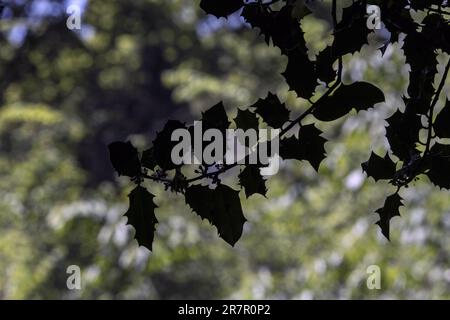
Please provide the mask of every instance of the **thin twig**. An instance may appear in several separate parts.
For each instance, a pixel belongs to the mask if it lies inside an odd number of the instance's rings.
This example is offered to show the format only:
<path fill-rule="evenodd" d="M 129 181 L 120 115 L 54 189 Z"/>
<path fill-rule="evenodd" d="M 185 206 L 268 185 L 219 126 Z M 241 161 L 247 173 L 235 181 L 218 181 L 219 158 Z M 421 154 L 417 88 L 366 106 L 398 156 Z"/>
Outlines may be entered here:
<path fill-rule="evenodd" d="M 443 76 L 436 92 L 433 100 L 430 107 L 430 113 L 428 118 L 429 122 L 428 127 L 428 133 L 425 152 L 424 153 L 426 156 L 429 152 L 432 138 L 432 123 L 434 114 L 434 110 L 440 96 L 440 94 L 445 84 L 450 68 L 450 58 L 446 66 Z"/>

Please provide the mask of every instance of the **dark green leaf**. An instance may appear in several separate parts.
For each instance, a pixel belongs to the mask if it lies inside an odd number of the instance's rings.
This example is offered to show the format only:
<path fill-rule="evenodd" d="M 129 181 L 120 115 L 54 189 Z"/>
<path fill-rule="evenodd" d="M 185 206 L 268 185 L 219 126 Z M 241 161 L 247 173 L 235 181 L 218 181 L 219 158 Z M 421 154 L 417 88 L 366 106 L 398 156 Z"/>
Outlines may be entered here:
<path fill-rule="evenodd" d="M 306 16 L 312 13 L 309 8 L 305 5 L 305 0 L 297 0 L 295 1 L 294 2 L 292 11 L 292 15 L 295 19 L 300 20 Z"/>
<path fill-rule="evenodd" d="M 270 10 L 258 4 L 250 4 L 245 6 L 242 15 L 247 22 L 253 27 L 259 28 L 264 35 L 267 43 L 272 39 L 273 44 L 279 48 L 283 54 L 287 54 L 294 49 L 306 53 L 307 49 L 306 45 L 297 15 L 298 13 L 292 5 L 286 5 L 278 11 Z"/>
<path fill-rule="evenodd" d="M 356 82 L 348 85 L 341 86 L 338 90 L 340 99 L 345 99 L 347 103 L 358 111 L 365 110 L 372 108 L 375 104 L 380 103 L 385 101 L 385 97 L 383 92 L 378 88 L 370 83 L 364 82 Z"/>
<path fill-rule="evenodd" d="M 386 127 L 386 136 L 390 145 L 392 152 L 402 160 L 407 161 L 415 151 L 415 145 L 419 138 L 419 132 L 422 127 L 420 116 L 414 113 L 403 113 L 397 110 L 391 117 L 387 119 L 388 127 Z"/>
<path fill-rule="evenodd" d="M 226 17 L 231 14 L 240 9 L 243 5 L 243 0 L 201 0 L 200 6 L 206 13 L 214 15 L 219 18 L 222 17 Z"/>
<path fill-rule="evenodd" d="M 286 54 L 294 49 L 299 50 L 304 53 L 306 53 L 307 49 L 304 38 L 304 34 L 300 26 L 300 22 L 293 15 L 293 11 L 294 7 L 289 5 L 285 5 L 279 12 L 275 12 L 273 23 L 271 26 L 270 33 L 274 45 L 280 48 L 283 54 Z"/>
<path fill-rule="evenodd" d="M 236 127 L 245 131 L 249 129 L 254 129 L 257 131 L 259 127 L 259 122 L 258 118 L 256 114 L 248 110 L 244 110 L 238 109 L 238 113 L 235 119 L 234 120 Z"/>
<path fill-rule="evenodd" d="M 384 158 L 383 158 L 372 152 L 372 153 L 368 161 L 362 164 L 362 169 L 366 172 L 368 176 L 372 177 L 376 181 L 386 179 L 392 179 L 396 171 L 396 165 L 391 159 L 387 153 Z"/>
<path fill-rule="evenodd" d="M 405 38 L 403 48 L 407 62 L 411 68 L 409 80 L 408 93 L 416 110 L 414 111 L 426 114 L 435 91 L 433 85 L 434 79 L 437 72 L 437 53 L 435 49 L 432 45 L 429 36 L 426 32 L 411 32 Z M 423 43 L 429 44 L 424 47 Z"/>
<path fill-rule="evenodd" d="M 317 171 L 318 171 L 320 164 L 326 156 L 324 145 L 327 140 L 320 135 L 323 133 L 312 124 L 303 126 L 299 129 L 299 137 L 298 139 L 294 136 L 281 140 L 280 147 L 280 156 L 284 159 L 295 159 L 300 161 L 307 160 L 313 167 Z"/>
<path fill-rule="evenodd" d="M 265 183 L 265 181 L 261 175 L 259 165 L 246 165 L 239 175 L 239 182 L 241 186 L 245 188 L 245 193 L 247 198 L 256 193 L 266 196 L 267 189 Z"/>
<path fill-rule="evenodd" d="M 230 123 L 223 104 L 224 103 L 220 102 L 206 111 L 202 113 L 202 119 L 203 131 L 213 128 L 218 129 L 223 133 L 228 128 Z"/>
<path fill-rule="evenodd" d="M 336 76 L 336 72 L 333 67 L 333 63 L 335 62 L 337 58 L 332 52 L 332 48 L 329 46 L 322 50 L 317 57 L 316 68 L 316 74 L 317 78 L 325 82 L 325 83 L 329 83 L 334 80 Z"/>
<path fill-rule="evenodd" d="M 153 152 L 154 158 L 156 162 L 159 167 L 165 170 L 169 170 L 173 169 L 177 167 L 172 161 L 171 156 L 171 152 L 175 145 L 179 143 L 178 141 L 171 141 L 171 137 L 173 132 L 177 129 L 185 129 L 185 125 L 179 121 L 173 120 L 169 120 L 165 125 L 162 131 L 158 133 L 153 143 Z"/>
<path fill-rule="evenodd" d="M 150 193 L 143 187 L 138 185 L 135 189 L 133 189 L 129 195 L 129 201 L 130 203 L 129 208 L 125 215 L 128 219 L 127 223 L 133 226 L 135 230 L 135 239 L 137 240 L 138 244 L 144 246 L 152 252 L 152 245 L 154 237 L 155 226 L 158 222 L 154 212 L 157 207 L 153 201 L 154 195 Z"/>
<path fill-rule="evenodd" d="M 119 175 L 123 175 L 131 177 L 134 177 L 140 174 L 141 168 L 137 149 L 129 142 L 115 142 L 111 143 L 108 147 L 109 148 L 110 160 L 114 168 L 118 173 Z"/>
<path fill-rule="evenodd" d="M 349 85 L 342 85 L 334 92 L 332 96 L 326 98 L 316 109 L 313 114 L 318 120 L 325 121 L 332 121 L 338 119 L 351 111 L 352 109 L 356 109 L 357 111 L 366 110 L 372 107 L 376 104 L 385 101 L 385 98 L 383 92 L 372 84 L 365 82 L 356 82 Z"/>
<path fill-rule="evenodd" d="M 280 102 L 279 98 L 275 95 L 269 92 L 267 98 L 263 99 L 259 99 L 252 107 L 256 107 L 256 111 L 268 125 L 274 128 L 281 128 L 289 119 L 289 111 L 286 107 L 285 104 Z"/>
<path fill-rule="evenodd" d="M 385 202 L 383 207 L 375 211 L 380 215 L 380 219 L 377 223 L 380 227 L 384 236 L 390 241 L 390 219 L 396 216 L 400 216 L 399 208 L 403 205 L 402 198 L 396 193 L 386 198 Z"/>
<path fill-rule="evenodd" d="M 225 185 L 220 184 L 214 189 L 209 189 L 207 186 L 195 185 L 190 186 L 185 192 L 186 202 L 201 218 L 206 219 L 217 228 L 219 235 L 228 243 L 232 246 L 238 241 L 242 234 L 244 224 L 246 220 L 243 214 L 239 196 L 239 192 Z"/>
<path fill-rule="evenodd" d="M 354 2 L 351 6 L 343 9 L 343 13 L 341 21 L 338 23 L 336 32 L 334 33 L 333 52 L 334 56 L 341 56 L 349 53 L 353 54 L 355 52 L 360 50 L 363 45 L 367 43 L 367 36 L 372 30 L 368 29 L 366 24 L 367 20 L 366 11 L 366 7 L 363 2 L 358 3 Z"/>
<path fill-rule="evenodd" d="M 154 170 L 157 164 L 155 159 L 153 147 L 144 151 L 141 158 L 141 162 L 142 166 L 151 170 Z"/>
<path fill-rule="evenodd" d="M 290 90 L 295 91 L 299 97 L 307 99 L 312 96 L 317 85 L 317 79 L 315 73 L 315 67 L 313 62 L 309 60 L 308 55 L 300 50 L 296 49 L 298 50 L 293 50 L 288 53 L 288 63 L 286 69 L 282 74 L 286 80 Z"/>
<path fill-rule="evenodd" d="M 260 34 L 264 35 L 266 43 L 269 45 L 271 28 L 274 22 L 274 13 L 268 10 L 267 7 L 263 7 L 256 3 L 252 4 L 249 4 L 245 6 L 243 10 L 241 15 L 245 20 L 248 23 L 254 28 L 260 28 Z"/>
<path fill-rule="evenodd" d="M 432 183 L 440 188 L 450 189 L 450 145 L 445 145 L 437 143 L 430 149 L 430 158 L 429 171 L 425 173 L 429 178 Z"/>
<path fill-rule="evenodd" d="M 438 115 L 435 120 L 434 124 L 433 124 L 436 135 L 441 138 L 450 138 L 450 127 L 449 123 L 450 117 L 450 100 L 447 100 L 446 106 L 443 109 Z"/>

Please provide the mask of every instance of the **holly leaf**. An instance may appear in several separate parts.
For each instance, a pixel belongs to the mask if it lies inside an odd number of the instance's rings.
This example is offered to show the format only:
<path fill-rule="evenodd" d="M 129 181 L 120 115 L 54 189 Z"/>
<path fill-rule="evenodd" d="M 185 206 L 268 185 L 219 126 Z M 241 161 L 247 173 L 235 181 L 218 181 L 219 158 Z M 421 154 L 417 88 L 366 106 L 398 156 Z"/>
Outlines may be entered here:
<path fill-rule="evenodd" d="M 239 196 L 239 192 L 223 184 L 219 184 L 215 189 L 211 189 L 207 186 L 193 185 L 187 188 L 185 195 L 186 202 L 191 208 L 195 212 L 203 219 L 207 219 L 213 225 L 217 228 L 220 237 L 232 246 L 240 239 L 243 231 L 243 226 L 246 220 L 243 214 Z"/>
<path fill-rule="evenodd" d="M 369 160 L 361 165 L 363 170 L 367 173 L 368 176 L 374 178 L 375 181 L 382 180 L 391 179 L 394 177 L 396 170 L 396 165 L 391 159 L 387 153 L 384 158 L 383 158 L 372 152 Z"/>
<path fill-rule="evenodd" d="M 175 120 L 169 120 L 165 125 L 162 131 L 157 133 L 157 135 L 153 143 L 153 151 L 154 159 L 157 165 L 161 168 L 165 170 L 169 170 L 174 169 L 178 166 L 173 163 L 171 157 L 172 149 L 180 142 L 176 141 L 171 141 L 171 137 L 173 132 L 178 129 L 186 129 L 185 124 Z"/>
<path fill-rule="evenodd" d="M 257 27 L 265 37 L 266 43 L 269 43 L 270 39 L 272 39 L 273 45 L 279 47 L 282 53 L 286 55 L 291 51 L 295 49 L 306 53 L 307 49 L 306 45 L 297 15 L 306 14 L 306 10 L 302 12 L 297 10 L 298 8 L 288 4 L 283 7 L 278 11 L 269 10 L 268 8 L 257 3 L 250 3 L 243 8 L 242 16 L 253 28 Z"/>
<path fill-rule="evenodd" d="M 293 13 L 294 7 L 290 5 L 286 5 L 277 12 L 276 11 L 273 17 L 273 22 L 270 29 L 270 35 L 275 46 L 279 47 L 283 54 L 286 54 L 295 49 L 304 53 L 308 52 L 304 38 L 304 34 L 300 26 L 300 22 L 295 18 Z"/>
<path fill-rule="evenodd" d="M 205 131 L 212 128 L 218 129 L 225 134 L 226 129 L 228 128 L 230 123 L 224 107 L 223 102 L 219 102 L 219 103 L 215 105 L 206 111 L 202 113 L 202 120 L 203 130 Z"/>
<path fill-rule="evenodd" d="M 144 151 L 141 158 L 141 162 L 142 166 L 151 170 L 154 170 L 157 164 L 156 161 L 153 147 Z"/>
<path fill-rule="evenodd" d="M 273 26 L 274 12 L 268 11 L 267 7 L 261 6 L 257 3 L 251 3 L 246 5 L 243 10 L 241 15 L 246 22 L 250 24 L 252 28 L 260 28 L 260 34 L 264 35 L 266 43 L 269 44 L 272 24 Z"/>
<path fill-rule="evenodd" d="M 350 105 L 358 111 L 365 110 L 372 108 L 375 104 L 380 103 L 385 101 L 385 97 L 383 91 L 371 84 L 366 82 L 356 82 L 348 85 L 341 86 L 338 90 L 341 99 L 346 99 L 348 104 Z"/>
<path fill-rule="evenodd" d="M 380 227 L 383 235 L 390 241 L 390 220 L 396 216 L 400 216 L 399 208 L 403 205 L 402 198 L 396 193 L 386 198 L 385 202 L 383 207 L 376 210 L 379 215 L 380 219 L 377 223 Z"/>
<path fill-rule="evenodd" d="M 447 102 L 445 106 L 436 118 L 434 124 L 433 123 L 434 130 L 437 136 L 441 138 L 450 138 L 450 127 L 448 123 L 448 122 L 450 118 L 450 100 L 447 100 Z"/>
<path fill-rule="evenodd" d="M 239 179 L 239 183 L 245 190 L 246 197 L 248 198 L 252 195 L 258 193 L 266 197 L 267 188 L 266 187 L 265 181 L 260 173 L 260 169 L 258 165 L 246 165 L 244 169 L 240 173 L 238 177 Z"/>
<path fill-rule="evenodd" d="M 318 120 L 325 121 L 333 121 L 338 119 L 345 115 L 354 109 L 358 112 L 362 110 L 366 110 L 373 107 L 376 103 L 384 102 L 385 98 L 383 92 L 375 86 L 366 82 L 356 82 L 349 85 L 342 85 L 330 96 L 324 99 L 323 103 L 316 108 L 313 114 Z"/>
<path fill-rule="evenodd" d="M 137 149 L 129 142 L 114 142 L 108 145 L 108 149 L 109 147 L 110 160 L 115 170 L 121 175 L 132 177 L 139 175 L 141 171 L 141 165 L 140 163 Z"/>
<path fill-rule="evenodd" d="M 125 215 L 128 219 L 127 223 L 134 227 L 135 231 L 135 238 L 140 246 L 143 246 L 152 251 L 152 245 L 154 237 L 155 226 L 158 222 L 154 212 L 157 207 L 153 201 L 154 195 L 150 193 L 142 186 L 138 185 L 135 189 L 133 189 L 129 195 L 129 208 Z"/>
<path fill-rule="evenodd" d="M 430 156 L 429 163 L 430 169 L 426 173 L 432 183 L 440 188 L 450 189 L 450 145 L 444 145 L 436 142 L 430 150 Z"/>
<path fill-rule="evenodd" d="M 317 78 L 315 72 L 315 66 L 313 62 L 309 60 L 308 55 L 300 50 L 296 49 L 288 53 L 288 63 L 286 69 L 282 74 L 286 80 L 290 90 L 295 91 L 299 97 L 307 99 L 312 96 L 318 83 L 317 82 Z"/>
<path fill-rule="evenodd" d="M 391 117 L 387 119 L 388 127 L 386 127 L 386 136 L 391 148 L 393 154 L 400 158 L 402 160 L 408 160 L 415 149 L 415 145 L 419 138 L 419 132 L 422 127 L 420 116 L 414 113 L 403 113 L 398 110 Z"/>
<path fill-rule="evenodd" d="M 403 48 L 407 62 L 411 67 L 409 84 L 408 89 L 408 94 L 411 98 L 411 101 L 414 105 L 415 111 L 426 115 L 430 104 L 435 92 L 433 85 L 434 79 L 437 72 L 437 53 L 434 46 L 432 45 L 430 37 L 431 32 L 423 30 L 421 33 L 415 31 L 408 34 L 405 38 Z M 423 46 L 422 43 L 427 43 L 427 46 Z M 408 109 L 411 106 L 407 105 Z"/>
<path fill-rule="evenodd" d="M 257 115 L 249 110 L 244 110 L 238 109 L 238 112 L 236 117 L 234 120 L 236 127 L 245 131 L 252 129 L 258 131 L 259 125 L 259 121 Z"/>
<path fill-rule="evenodd" d="M 315 69 L 315 73 L 317 78 L 325 82 L 325 83 L 329 83 L 334 80 L 336 76 L 336 72 L 333 67 L 334 62 L 335 62 L 337 57 L 333 55 L 332 51 L 332 47 L 328 46 L 322 51 L 318 54 Z"/>
<path fill-rule="evenodd" d="M 200 7 L 208 14 L 212 14 L 218 18 L 222 17 L 226 17 L 231 14 L 240 9 L 244 5 L 243 0 L 201 0 Z"/>
<path fill-rule="evenodd" d="M 289 111 L 286 107 L 284 103 L 281 103 L 278 97 L 270 92 L 269 92 L 267 97 L 264 99 L 259 99 L 252 107 L 256 108 L 256 111 L 268 125 L 274 128 L 281 128 L 289 119 Z"/>
<path fill-rule="evenodd" d="M 326 158 L 326 154 L 324 146 L 327 140 L 320 135 L 323 133 L 312 124 L 301 127 L 299 131 L 299 137 L 298 139 L 294 136 L 281 140 L 280 145 L 280 156 L 284 159 L 295 159 L 300 161 L 307 160 L 317 172 L 322 161 Z"/>
<path fill-rule="evenodd" d="M 367 43 L 367 36 L 372 30 L 368 29 L 366 24 L 367 20 L 366 13 L 366 4 L 362 3 L 353 3 L 350 7 L 344 8 L 341 21 L 337 24 L 335 34 L 334 32 L 333 53 L 336 56 L 342 56 L 349 53 L 353 54 L 355 52 L 360 50 L 363 45 Z"/>
<path fill-rule="evenodd" d="M 298 20 L 300 20 L 306 16 L 312 13 L 309 8 L 305 5 L 305 0 L 296 0 L 293 5 L 292 13 L 292 17 Z"/>

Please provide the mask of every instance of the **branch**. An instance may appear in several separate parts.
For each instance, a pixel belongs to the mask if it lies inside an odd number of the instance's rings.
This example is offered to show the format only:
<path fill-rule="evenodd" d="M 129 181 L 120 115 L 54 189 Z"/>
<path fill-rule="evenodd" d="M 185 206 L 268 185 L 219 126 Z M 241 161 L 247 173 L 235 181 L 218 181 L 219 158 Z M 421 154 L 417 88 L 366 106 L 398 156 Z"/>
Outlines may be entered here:
<path fill-rule="evenodd" d="M 307 116 L 311 114 L 321 105 L 322 101 L 332 94 L 339 86 L 342 82 L 342 75 L 343 67 L 342 56 L 338 56 L 338 67 L 336 80 L 331 87 L 330 86 L 323 95 L 298 117 L 289 123 L 289 125 L 282 129 L 278 137 L 282 137 L 296 125 L 301 123 Z M 186 180 L 187 184 L 210 177 L 217 176 L 241 164 L 237 163 L 230 164 L 226 164 L 220 169 L 214 172 L 206 173 L 197 176 Z M 334 28 L 334 32 L 337 28 L 337 9 L 336 0 L 333 0 L 332 12 L 333 18 Z M 170 183 L 170 181 L 160 179 L 160 178 L 145 175 L 144 178 L 148 178 L 155 181 Z M 269 4 L 270 5 L 280 0 L 274 0 L 263 4 L 265 5 Z M 245 160 L 251 155 L 247 155 L 244 159 Z"/>
<path fill-rule="evenodd" d="M 337 79 L 335 83 L 314 103 L 298 117 L 295 120 L 291 121 L 289 125 L 282 130 L 279 135 L 281 137 L 283 136 L 297 124 L 300 124 L 303 119 L 310 114 L 320 106 L 321 102 L 331 94 L 341 83 L 340 79 Z M 221 169 L 214 172 L 203 174 L 187 180 L 186 182 L 189 183 L 197 181 L 202 179 L 221 174 L 239 165 L 239 163 L 234 163 L 232 164 L 227 164 Z M 248 158 L 249 156 L 248 154 L 244 159 Z"/>
<path fill-rule="evenodd" d="M 336 32 L 337 28 L 337 23 L 338 25 L 337 18 L 337 1 L 335 0 L 333 0 L 332 5 L 332 15 L 334 32 Z M 342 57 L 343 56 L 339 56 L 338 61 L 338 78 L 340 82 L 342 78 L 343 63 L 342 58 Z"/>
<path fill-rule="evenodd" d="M 432 124 L 434 113 L 434 109 L 439 99 L 440 94 L 445 84 L 450 68 L 450 58 L 446 66 L 443 76 L 436 92 L 433 100 L 430 107 L 430 113 L 428 118 L 429 120 L 428 131 L 428 135 L 426 144 L 425 155 L 429 154 L 431 139 L 432 141 Z"/>
<path fill-rule="evenodd" d="M 139 177 L 143 178 L 158 182 L 166 183 L 170 183 L 173 181 L 170 179 L 161 177 L 153 176 L 147 174 L 143 174 Z"/>

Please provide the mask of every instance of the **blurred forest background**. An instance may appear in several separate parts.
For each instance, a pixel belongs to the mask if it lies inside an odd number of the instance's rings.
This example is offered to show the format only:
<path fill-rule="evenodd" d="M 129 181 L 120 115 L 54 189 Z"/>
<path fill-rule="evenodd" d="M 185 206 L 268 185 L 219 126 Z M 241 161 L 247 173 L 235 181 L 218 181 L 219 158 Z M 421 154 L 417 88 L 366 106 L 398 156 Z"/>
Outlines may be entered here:
<path fill-rule="evenodd" d="M 132 185 L 113 174 L 106 147 L 112 141 L 130 139 L 137 147 L 145 148 L 168 118 L 190 122 L 204 110 L 222 99 L 231 114 L 273 91 L 284 98 L 290 108 L 301 110 L 308 104 L 288 92 L 281 74 L 287 63 L 276 48 L 270 47 L 237 16 L 219 20 L 200 11 L 197 0 L 91 0 L 67 1 L 45 0 L 7 0 L 0 25 L 0 299 L 89 299 L 161 299 L 228 298 L 251 299 L 450 298 L 450 193 L 436 188 L 426 181 L 419 181 L 402 193 L 406 205 L 400 218 L 392 219 L 390 244 L 381 235 L 374 212 L 395 187 L 366 179 L 359 164 L 369 158 L 371 145 L 382 155 L 386 148 L 383 120 L 403 105 L 401 98 L 407 86 L 408 67 L 399 47 L 389 47 L 384 56 L 372 46 L 365 46 L 360 54 L 344 59 L 344 83 L 365 79 L 377 85 L 386 93 L 387 102 L 376 109 L 320 126 L 330 142 L 326 144 L 328 156 L 317 175 L 308 163 L 284 162 L 281 171 L 269 180 L 268 200 L 258 195 L 243 202 L 247 220 L 241 240 L 233 249 L 218 237 L 215 229 L 192 212 L 179 197 L 162 192 L 160 185 L 149 186 L 160 208 L 155 211 L 159 221 L 152 254 L 132 239 L 134 232 L 123 217 Z M 309 17 L 303 20 L 311 57 L 330 40 L 330 28 L 326 21 Z M 82 6 L 82 27 L 80 31 L 68 31 L 66 7 L 72 3 Z M 67 290 L 66 267 L 77 264 L 82 270 L 82 290 Z M 366 269 L 371 265 L 379 265 L 382 274 L 380 290 L 368 290 Z"/>

